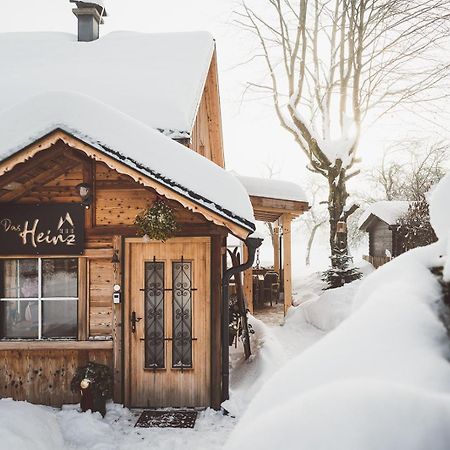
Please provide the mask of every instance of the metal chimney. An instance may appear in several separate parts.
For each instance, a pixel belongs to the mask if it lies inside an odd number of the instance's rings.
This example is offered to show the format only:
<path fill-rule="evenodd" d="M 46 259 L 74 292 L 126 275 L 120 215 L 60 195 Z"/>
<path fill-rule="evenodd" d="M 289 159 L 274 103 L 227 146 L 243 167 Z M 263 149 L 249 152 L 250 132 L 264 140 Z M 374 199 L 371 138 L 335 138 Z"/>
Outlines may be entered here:
<path fill-rule="evenodd" d="M 70 0 L 71 3 L 75 3 L 77 7 L 73 9 L 73 13 L 77 16 L 78 22 L 78 41 L 87 42 L 93 41 L 99 39 L 99 30 L 100 24 L 103 24 L 103 17 L 107 16 L 107 14 L 102 0 L 83 1 L 75 0 Z"/>

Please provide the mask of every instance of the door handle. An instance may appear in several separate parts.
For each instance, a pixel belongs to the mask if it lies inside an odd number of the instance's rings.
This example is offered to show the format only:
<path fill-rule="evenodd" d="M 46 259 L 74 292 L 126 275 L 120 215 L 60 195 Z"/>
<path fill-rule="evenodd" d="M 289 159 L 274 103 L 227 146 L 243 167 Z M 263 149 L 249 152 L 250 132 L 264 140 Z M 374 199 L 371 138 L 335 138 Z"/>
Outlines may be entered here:
<path fill-rule="evenodd" d="M 143 319 L 141 317 L 136 317 L 136 312 L 134 310 L 131 314 L 131 327 L 132 333 L 135 333 L 136 331 L 136 326 L 137 322 L 138 322 Z"/>

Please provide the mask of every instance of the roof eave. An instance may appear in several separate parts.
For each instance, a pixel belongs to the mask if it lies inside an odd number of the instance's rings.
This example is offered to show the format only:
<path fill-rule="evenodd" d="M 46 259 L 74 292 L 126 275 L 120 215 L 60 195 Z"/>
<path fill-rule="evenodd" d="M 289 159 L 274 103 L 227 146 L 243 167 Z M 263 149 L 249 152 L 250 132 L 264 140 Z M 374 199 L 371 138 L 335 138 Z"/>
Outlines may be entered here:
<path fill-rule="evenodd" d="M 217 208 L 212 208 L 200 202 L 201 196 L 193 197 L 183 190 L 167 182 L 162 178 L 158 178 L 126 163 L 127 158 L 119 153 L 100 145 L 93 145 L 92 142 L 87 142 L 75 133 L 59 127 L 48 133 L 37 138 L 31 143 L 16 151 L 0 162 L 0 176 L 10 171 L 20 162 L 24 162 L 41 151 L 47 149 L 60 140 L 72 147 L 82 151 L 90 157 L 103 162 L 121 173 L 125 173 L 120 166 L 122 165 L 128 168 L 126 175 L 130 175 L 129 171 L 137 172 L 139 176 L 133 177 L 137 183 L 146 185 L 142 175 L 153 182 L 151 187 L 158 191 L 154 183 L 164 188 L 165 192 L 159 193 L 179 202 L 192 211 L 200 213 L 206 218 L 220 226 L 224 226 L 233 234 L 240 239 L 244 239 L 254 232 L 256 228 L 252 222 L 237 216 L 225 209 L 220 210 L 215 203 L 207 199 L 205 199 Z M 180 201 L 180 197 L 195 205 L 187 205 L 186 202 Z M 100 152 L 105 158 L 98 157 L 95 152 Z M 222 217 L 219 221 L 216 216 Z M 114 160 L 113 164 L 110 159 Z"/>

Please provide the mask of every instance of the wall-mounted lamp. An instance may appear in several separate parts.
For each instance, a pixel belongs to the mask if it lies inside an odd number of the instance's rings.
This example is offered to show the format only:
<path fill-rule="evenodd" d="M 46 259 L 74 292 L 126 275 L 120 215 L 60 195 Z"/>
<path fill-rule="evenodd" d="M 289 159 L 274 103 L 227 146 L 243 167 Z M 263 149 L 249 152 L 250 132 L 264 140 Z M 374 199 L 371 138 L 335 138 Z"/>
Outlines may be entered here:
<path fill-rule="evenodd" d="M 81 183 L 76 186 L 76 188 L 77 192 L 81 198 L 81 204 L 87 209 L 89 208 L 92 203 L 91 188 L 90 184 L 85 183 Z"/>

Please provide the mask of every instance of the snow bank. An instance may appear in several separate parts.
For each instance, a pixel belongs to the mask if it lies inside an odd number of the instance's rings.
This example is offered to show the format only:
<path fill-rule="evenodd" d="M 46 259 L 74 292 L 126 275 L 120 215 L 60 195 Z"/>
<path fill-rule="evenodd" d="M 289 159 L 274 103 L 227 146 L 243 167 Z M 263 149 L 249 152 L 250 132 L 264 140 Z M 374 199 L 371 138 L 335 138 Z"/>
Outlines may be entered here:
<path fill-rule="evenodd" d="M 361 283 L 356 299 L 354 312 L 335 329 L 275 373 L 256 395 L 225 447 L 229 450 L 241 448 L 253 436 L 261 450 L 273 450 L 280 441 L 285 449 L 326 450 L 384 450 L 395 449 L 422 450 L 447 448 L 450 436 L 447 425 L 450 415 L 450 365 L 446 358 L 448 354 L 448 336 L 436 313 L 436 307 L 441 295 L 440 285 L 429 270 L 439 256 L 439 245 L 434 245 L 408 252 L 375 272 Z"/>
<path fill-rule="evenodd" d="M 47 408 L 30 404 L 26 402 L 17 402 L 10 399 L 0 399 L 0 450 L 62 450 L 65 448 L 64 441 L 54 414 Z"/>
<path fill-rule="evenodd" d="M 280 405 L 268 408 L 267 413 L 259 420 L 247 423 L 245 429 L 240 428 L 240 432 L 233 434 L 226 449 L 242 449 L 245 442 L 260 450 L 273 450 L 280 447 L 290 450 L 441 450 L 447 450 L 450 440 L 450 397 L 444 397 L 421 390 L 384 382 L 360 380 L 352 380 L 333 383 L 308 392 L 300 399 L 296 397 Z"/>
<path fill-rule="evenodd" d="M 352 313 L 352 305 L 354 296 L 362 281 L 358 279 L 354 282 L 332 290 L 322 290 L 326 287 L 326 283 L 321 280 L 321 273 L 318 272 L 296 281 L 296 289 L 299 291 L 294 300 L 294 307 L 289 309 L 286 319 L 286 326 L 296 327 L 304 321 L 325 332 L 329 332 L 335 328 Z M 374 271 L 373 265 L 361 260 L 357 265 L 364 276 L 368 275 Z"/>
<path fill-rule="evenodd" d="M 449 206 L 450 192 L 450 173 L 443 178 L 432 192 L 430 200 L 430 220 L 438 238 L 446 243 L 448 239 L 450 230 L 450 210 Z"/>
<path fill-rule="evenodd" d="M 252 355 L 248 360 L 244 360 L 242 344 L 240 342 L 237 348 L 230 348 L 230 360 L 231 364 L 230 381 L 230 399 L 222 403 L 222 406 L 233 415 L 237 416 L 241 416 L 252 399 L 262 386 L 272 375 L 277 370 L 286 362 L 286 354 L 284 348 L 274 335 L 273 331 L 261 321 L 250 315 L 249 316 L 249 322 L 256 333 L 251 335 L 251 343 Z"/>

